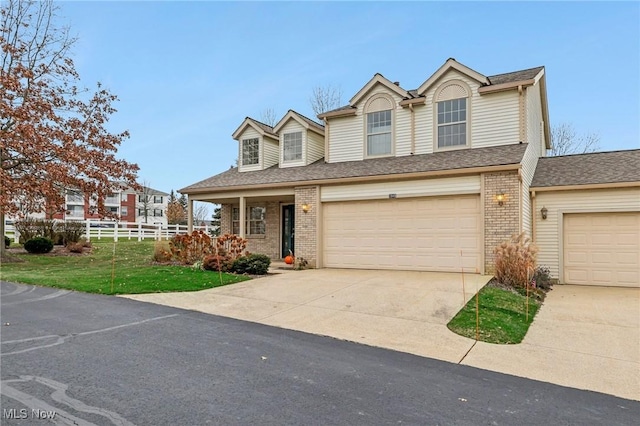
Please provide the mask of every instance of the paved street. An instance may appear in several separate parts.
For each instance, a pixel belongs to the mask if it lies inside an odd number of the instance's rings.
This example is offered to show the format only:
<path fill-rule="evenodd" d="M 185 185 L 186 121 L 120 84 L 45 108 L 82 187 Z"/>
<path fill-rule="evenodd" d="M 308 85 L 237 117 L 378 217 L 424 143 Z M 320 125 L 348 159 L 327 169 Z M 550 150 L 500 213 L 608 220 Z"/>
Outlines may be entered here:
<path fill-rule="evenodd" d="M 120 298 L 70 292 L 63 290 L 1 283 L 2 356 L 1 361 L 2 425 L 52 424 L 107 425 L 297 424 L 579 424 L 631 425 L 640 417 L 640 403 L 594 392 L 582 391 L 407 354 L 268 326 Z"/>

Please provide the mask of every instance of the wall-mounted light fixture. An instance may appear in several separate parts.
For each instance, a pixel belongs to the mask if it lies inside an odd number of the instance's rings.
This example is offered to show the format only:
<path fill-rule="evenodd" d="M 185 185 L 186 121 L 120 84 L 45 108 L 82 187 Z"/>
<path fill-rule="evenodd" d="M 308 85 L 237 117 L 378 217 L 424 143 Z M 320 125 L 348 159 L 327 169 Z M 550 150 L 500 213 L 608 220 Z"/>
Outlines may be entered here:
<path fill-rule="evenodd" d="M 311 206 L 308 204 L 305 203 L 301 205 L 302 211 L 305 213 L 307 213 L 311 210 Z"/>
<path fill-rule="evenodd" d="M 547 208 L 543 206 L 541 210 L 541 216 L 543 220 L 546 220 L 547 218 L 548 210 Z"/>
<path fill-rule="evenodd" d="M 499 203 L 497 204 L 501 206 L 503 205 L 506 198 L 505 194 L 502 192 L 501 192 L 496 195 L 496 201 Z"/>

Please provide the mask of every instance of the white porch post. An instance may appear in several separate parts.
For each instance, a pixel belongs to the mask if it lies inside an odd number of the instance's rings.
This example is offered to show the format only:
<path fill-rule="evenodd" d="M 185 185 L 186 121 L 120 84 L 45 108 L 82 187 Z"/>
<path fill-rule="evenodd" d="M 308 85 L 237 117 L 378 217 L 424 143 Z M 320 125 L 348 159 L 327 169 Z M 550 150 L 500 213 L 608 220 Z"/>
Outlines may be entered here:
<path fill-rule="evenodd" d="M 188 200 L 187 213 L 188 218 L 187 216 L 188 233 L 192 233 L 193 231 L 193 200 L 189 198 Z"/>
<path fill-rule="evenodd" d="M 245 225 L 246 217 L 245 219 L 246 211 L 246 202 L 245 197 L 241 196 L 239 199 L 239 237 L 244 238 L 245 238 L 246 228 L 245 230 Z"/>

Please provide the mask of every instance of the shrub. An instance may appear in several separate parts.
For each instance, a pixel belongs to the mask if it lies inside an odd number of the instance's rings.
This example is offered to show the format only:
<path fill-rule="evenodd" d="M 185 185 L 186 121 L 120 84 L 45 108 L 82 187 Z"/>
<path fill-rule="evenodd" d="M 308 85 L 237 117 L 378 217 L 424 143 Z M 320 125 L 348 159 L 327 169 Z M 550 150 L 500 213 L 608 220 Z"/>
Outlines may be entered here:
<path fill-rule="evenodd" d="M 211 237 L 203 231 L 195 231 L 190 234 L 179 234 L 174 236 L 169 243 L 170 250 L 172 257 L 181 263 L 190 265 L 198 261 L 200 261 L 206 256 L 213 253 L 215 250 Z"/>
<path fill-rule="evenodd" d="M 57 235 L 59 240 L 61 240 L 61 244 L 66 245 L 64 246 L 74 243 L 78 243 L 81 239 L 85 232 L 85 226 L 82 222 L 78 221 L 67 221 L 63 222 L 59 222 L 56 227 Z"/>
<path fill-rule="evenodd" d="M 86 240 L 82 241 L 82 244 L 84 248 L 91 248 L 92 246 L 91 242 Z"/>
<path fill-rule="evenodd" d="M 53 248 L 53 242 L 49 238 L 39 237 L 35 237 L 25 242 L 24 247 L 27 252 L 32 253 L 46 253 L 50 252 Z"/>
<path fill-rule="evenodd" d="M 11 239 L 9 237 L 5 235 L 4 238 L 4 240 L 5 248 L 9 248 L 11 243 Z"/>
<path fill-rule="evenodd" d="M 213 271 L 230 272 L 233 261 L 227 253 L 220 253 L 216 254 L 205 256 L 202 262 L 202 267 L 204 270 Z"/>
<path fill-rule="evenodd" d="M 504 242 L 494 249 L 495 259 L 495 275 L 497 280 L 504 285 L 516 288 L 526 288 L 534 272 L 536 264 L 537 248 L 523 232 L 519 235 L 513 235 L 509 240 Z"/>
<path fill-rule="evenodd" d="M 553 282 L 550 275 L 550 269 L 547 267 L 541 266 L 536 268 L 533 277 L 533 282 L 536 288 L 540 289 L 546 292 L 550 291 L 552 286 L 553 286 Z"/>
<path fill-rule="evenodd" d="M 172 257 L 171 251 L 168 243 L 161 241 L 156 241 L 154 245 L 154 251 L 153 260 L 160 263 L 164 263 L 170 261 Z"/>
<path fill-rule="evenodd" d="M 39 219 L 25 218 L 14 223 L 14 227 L 20 236 L 19 241 L 23 243 L 36 237 L 42 237 L 50 239 L 52 241 L 56 241 L 56 221 L 45 219 Z"/>
<path fill-rule="evenodd" d="M 231 269 L 232 272 L 240 274 L 262 275 L 267 274 L 271 260 L 268 256 L 261 254 L 250 254 L 252 255 L 240 257 L 234 260 Z"/>
<path fill-rule="evenodd" d="M 216 238 L 216 245 L 217 253 L 228 253 L 232 260 L 234 260 L 242 256 L 245 251 L 248 241 L 245 239 L 233 234 L 225 234 Z"/>
<path fill-rule="evenodd" d="M 76 253 L 82 253 L 84 247 L 82 243 L 75 242 L 77 243 L 72 243 L 67 245 L 67 250 L 68 248 L 69 252 Z"/>

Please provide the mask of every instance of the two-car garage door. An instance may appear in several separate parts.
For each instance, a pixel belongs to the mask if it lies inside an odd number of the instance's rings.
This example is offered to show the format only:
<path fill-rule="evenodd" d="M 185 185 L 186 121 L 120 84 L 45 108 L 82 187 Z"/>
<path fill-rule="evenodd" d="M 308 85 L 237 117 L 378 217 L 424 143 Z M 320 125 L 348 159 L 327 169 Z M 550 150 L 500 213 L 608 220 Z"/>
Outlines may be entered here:
<path fill-rule="evenodd" d="M 624 213 L 585 213 L 565 214 L 563 230 L 564 262 L 564 282 L 571 284 L 640 287 L 640 212 L 628 212 Z"/>
<path fill-rule="evenodd" d="M 481 271 L 482 231 L 480 209 L 480 195 L 474 195 L 357 201 L 332 202 L 323 204 L 324 265 L 328 267 L 343 268 L 415 270 L 426 271 L 460 272 L 463 265 L 465 272 L 477 273 Z"/>

